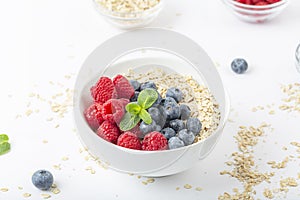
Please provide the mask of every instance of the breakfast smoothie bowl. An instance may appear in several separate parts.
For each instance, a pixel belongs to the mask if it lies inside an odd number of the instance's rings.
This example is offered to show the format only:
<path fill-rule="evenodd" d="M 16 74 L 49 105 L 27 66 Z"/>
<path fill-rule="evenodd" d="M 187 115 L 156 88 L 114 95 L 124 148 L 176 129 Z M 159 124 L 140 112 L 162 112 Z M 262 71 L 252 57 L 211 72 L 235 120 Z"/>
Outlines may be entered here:
<path fill-rule="evenodd" d="M 109 167 L 121 172 L 133 173 L 145 176 L 164 176 L 178 173 L 191 167 L 210 153 L 220 136 L 228 114 L 228 103 L 221 80 L 211 60 L 201 48 L 191 40 L 182 35 L 172 31 L 153 28 L 147 28 L 124 33 L 110 39 L 98 47 L 86 60 L 81 69 L 76 80 L 74 100 L 74 115 L 80 139 L 92 155 L 109 164 Z"/>

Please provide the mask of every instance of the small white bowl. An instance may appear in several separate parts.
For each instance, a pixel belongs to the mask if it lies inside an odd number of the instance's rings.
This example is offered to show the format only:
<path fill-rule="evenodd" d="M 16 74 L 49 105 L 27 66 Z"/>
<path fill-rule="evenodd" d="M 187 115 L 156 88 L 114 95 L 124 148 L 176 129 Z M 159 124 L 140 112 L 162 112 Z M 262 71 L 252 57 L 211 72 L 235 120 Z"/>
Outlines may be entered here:
<path fill-rule="evenodd" d="M 93 2 L 97 11 L 105 18 L 105 20 L 114 25 L 122 29 L 130 29 L 135 28 L 144 27 L 153 21 L 158 15 L 163 8 L 165 3 L 164 0 L 160 0 L 160 2 L 155 6 L 149 9 L 144 11 L 127 13 L 128 12 L 116 12 L 109 10 L 98 3 L 97 4 L 97 0 L 93 0 Z"/>
<path fill-rule="evenodd" d="M 279 15 L 288 4 L 290 0 L 282 0 L 278 2 L 272 4 L 264 5 L 256 6 L 258 5 L 249 5 L 237 2 L 238 1 L 232 0 L 222 0 L 229 10 L 236 16 L 241 20 L 252 23 L 262 23 L 270 20 Z"/>
<path fill-rule="evenodd" d="M 74 117 L 78 130 L 78 134 L 83 144 L 87 148 L 90 153 L 104 162 L 109 163 L 109 167 L 120 172 L 137 174 L 145 176 L 157 177 L 170 175 L 181 172 L 191 167 L 199 161 L 205 158 L 212 150 L 220 137 L 229 113 L 229 102 L 227 97 L 220 77 L 212 61 L 200 46 L 190 39 L 176 32 L 168 30 L 156 28 L 145 28 L 123 33 L 113 37 L 102 44 L 93 51 L 84 62 L 76 80 L 74 99 Z M 221 116 L 219 125 L 215 131 L 207 138 L 194 144 L 176 149 L 160 151 L 144 151 L 127 149 L 108 142 L 96 135 L 86 122 L 83 112 L 93 101 L 88 88 L 94 85 L 98 78 L 103 75 L 111 77 L 120 73 L 126 73 L 129 68 L 135 68 L 138 70 L 147 70 L 151 66 L 165 68 L 184 75 L 190 75 L 202 84 L 206 85 L 214 96 L 219 105 Z"/>

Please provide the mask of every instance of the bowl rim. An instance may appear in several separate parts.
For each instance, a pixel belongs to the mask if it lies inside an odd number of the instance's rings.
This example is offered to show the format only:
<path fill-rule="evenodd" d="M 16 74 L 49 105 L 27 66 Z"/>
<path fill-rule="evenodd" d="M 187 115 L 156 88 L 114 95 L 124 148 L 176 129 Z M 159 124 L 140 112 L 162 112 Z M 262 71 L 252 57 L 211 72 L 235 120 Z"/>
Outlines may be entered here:
<path fill-rule="evenodd" d="M 288 3 L 289 0 L 282 0 L 278 2 L 266 5 L 256 6 L 258 5 L 250 5 L 241 3 L 234 0 L 223 0 L 226 2 L 233 5 L 238 6 L 242 8 L 249 9 L 254 9 L 252 8 L 259 9 L 268 9 L 278 7 L 286 3 Z"/>
<path fill-rule="evenodd" d="M 129 12 L 120 12 L 109 10 L 100 4 L 96 2 L 98 0 L 92 0 L 93 3 L 95 7 L 100 14 L 106 17 L 112 18 L 118 20 L 128 20 L 128 21 L 141 19 L 142 18 L 145 16 L 150 15 L 152 15 L 161 10 L 165 4 L 165 0 L 160 0 L 158 4 L 155 5 L 155 6 L 143 11 L 138 11 L 127 13 Z M 135 15 L 138 17 L 122 17 L 118 15 Z"/>

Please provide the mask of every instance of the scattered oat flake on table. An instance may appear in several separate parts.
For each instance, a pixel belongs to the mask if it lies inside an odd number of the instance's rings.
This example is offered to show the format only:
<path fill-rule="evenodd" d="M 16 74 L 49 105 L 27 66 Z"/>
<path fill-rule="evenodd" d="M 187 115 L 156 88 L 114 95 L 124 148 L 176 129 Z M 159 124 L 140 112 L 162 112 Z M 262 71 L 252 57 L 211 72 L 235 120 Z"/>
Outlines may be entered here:
<path fill-rule="evenodd" d="M 62 161 L 66 161 L 70 159 L 66 156 L 64 156 L 63 158 L 62 156 Z"/>
<path fill-rule="evenodd" d="M 266 198 L 271 199 L 275 198 L 274 197 L 274 196 L 273 192 L 269 189 L 265 188 L 263 194 Z"/>
<path fill-rule="evenodd" d="M 282 110 L 291 112 L 291 111 L 300 113 L 300 83 L 292 83 L 294 84 L 282 85 L 281 88 L 282 92 L 288 97 L 282 99 L 282 101 L 285 103 L 279 106 L 280 107 L 278 108 Z"/>
<path fill-rule="evenodd" d="M 193 187 L 189 184 L 185 184 L 184 187 L 186 189 L 191 189 Z"/>
<path fill-rule="evenodd" d="M 237 190 L 234 191 L 234 194 L 230 194 L 226 192 L 221 195 L 219 195 L 218 200 L 225 200 L 250 199 L 254 199 L 256 192 L 254 186 L 258 185 L 263 182 L 269 182 L 271 177 L 274 176 L 274 173 L 266 173 L 268 172 L 262 173 L 257 170 L 257 166 L 254 161 L 254 156 L 252 148 L 258 143 L 258 137 L 264 136 L 264 129 L 270 125 L 263 123 L 262 125 L 256 128 L 252 127 L 246 128 L 248 127 L 241 126 L 237 134 L 234 138 L 236 139 L 239 150 L 239 152 L 232 153 L 233 165 L 232 164 L 233 169 L 230 171 L 225 170 L 220 172 L 220 175 L 228 175 L 237 179 L 243 186 L 244 191 L 240 192 Z"/>
<path fill-rule="evenodd" d="M 270 165 L 271 165 L 272 168 L 275 168 L 280 169 L 285 168 L 287 164 L 289 161 L 289 157 L 286 157 L 284 160 L 278 163 L 274 162 L 276 161 L 270 161 L 266 163 Z"/>
<path fill-rule="evenodd" d="M 30 193 L 29 193 L 23 193 L 23 197 L 27 198 L 32 196 L 31 195 Z"/>
<path fill-rule="evenodd" d="M 8 192 L 10 190 L 7 188 L 0 188 L 0 191 L 3 192 Z"/>
<path fill-rule="evenodd" d="M 57 187 L 55 188 L 51 188 L 50 191 L 54 194 L 59 194 L 60 192 L 60 191 Z"/>
<path fill-rule="evenodd" d="M 49 199 L 51 196 L 52 195 L 48 194 L 43 193 L 43 194 L 40 195 L 45 199 Z"/>
<path fill-rule="evenodd" d="M 197 191 L 201 191 L 204 190 L 200 187 L 196 187 L 195 190 Z"/>

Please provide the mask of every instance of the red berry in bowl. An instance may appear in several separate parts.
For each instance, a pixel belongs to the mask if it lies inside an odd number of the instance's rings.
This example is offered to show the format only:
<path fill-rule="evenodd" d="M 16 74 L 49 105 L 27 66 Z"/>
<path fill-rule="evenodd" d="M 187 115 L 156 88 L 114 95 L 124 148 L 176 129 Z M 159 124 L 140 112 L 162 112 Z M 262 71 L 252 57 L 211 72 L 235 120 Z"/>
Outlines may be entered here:
<path fill-rule="evenodd" d="M 90 91 L 93 98 L 95 102 L 102 103 L 104 103 L 110 99 L 114 98 L 118 97 L 117 96 L 114 85 L 111 79 L 107 77 L 101 77 L 95 85 L 90 88 Z"/>
<path fill-rule="evenodd" d="M 117 142 L 117 140 L 120 134 L 119 130 L 115 123 L 113 123 L 109 121 L 104 121 L 97 130 L 97 135 L 109 142 L 116 144 Z"/>
<path fill-rule="evenodd" d="M 168 142 L 165 136 L 159 132 L 155 132 L 157 131 L 149 133 L 145 136 L 142 142 L 142 150 L 151 151 L 161 150 L 165 150 L 168 149 Z"/>
<path fill-rule="evenodd" d="M 102 105 L 98 103 L 94 103 L 88 107 L 84 112 L 84 115 L 87 122 L 91 128 L 91 129 L 96 130 L 102 123 L 104 121 L 101 113 L 102 109 Z"/>
<path fill-rule="evenodd" d="M 130 83 L 125 77 L 121 75 L 117 75 L 113 80 L 113 83 L 117 93 L 118 97 L 119 98 L 123 98 L 130 99 L 134 94 L 134 89 Z"/>
<path fill-rule="evenodd" d="M 125 108 L 123 100 L 117 99 L 110 99 L 105 103 L 103 104 L 101 113 L 103 117 L 103 119 L 109 121 L 113 123 L 115 122 L 115 123 L 119 124 L 122 118 L 125 113 Z"/>
<path fill-rule="evenodd" d="M 123 133 L 119 136 L 117 141 L 117 145 L 120 146 L 131 149 L 140 150 L 142 149 L 141 143 L 139 139 L 136 134 L 130 132 L 126 132 L 124 133 Z"/>

